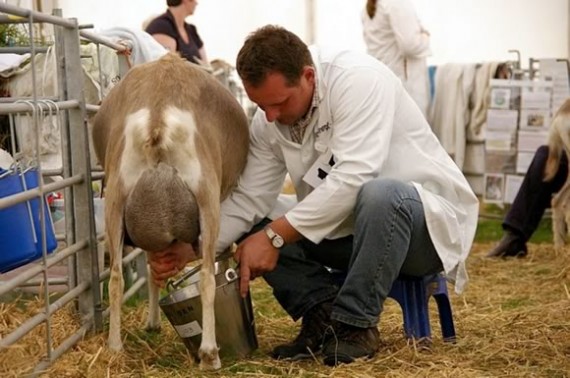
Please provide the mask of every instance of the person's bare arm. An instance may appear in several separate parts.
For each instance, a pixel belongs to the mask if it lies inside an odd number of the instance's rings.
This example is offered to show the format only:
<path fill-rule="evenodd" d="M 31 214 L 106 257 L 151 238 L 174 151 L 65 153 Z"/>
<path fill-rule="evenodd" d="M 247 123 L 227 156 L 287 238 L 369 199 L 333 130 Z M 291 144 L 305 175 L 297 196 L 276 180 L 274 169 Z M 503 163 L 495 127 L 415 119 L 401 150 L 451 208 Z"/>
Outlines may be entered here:
<path fill-rule="evenodd" d="M 177 47 L 176 40 L 173 38 L 165 34 L 152 34 L 152 37 L 164 47 L 168 50 L 172 52 L 175 52 Z"/>
<path fill-rule="evenodd" d="M 206 52 L 204 47 L 203 47 L 199 49 L 199 57 L 200 55 L 199 62 L 200 64 L 206 66 L 210 66 L 210 64 L 208 60 Z"/>

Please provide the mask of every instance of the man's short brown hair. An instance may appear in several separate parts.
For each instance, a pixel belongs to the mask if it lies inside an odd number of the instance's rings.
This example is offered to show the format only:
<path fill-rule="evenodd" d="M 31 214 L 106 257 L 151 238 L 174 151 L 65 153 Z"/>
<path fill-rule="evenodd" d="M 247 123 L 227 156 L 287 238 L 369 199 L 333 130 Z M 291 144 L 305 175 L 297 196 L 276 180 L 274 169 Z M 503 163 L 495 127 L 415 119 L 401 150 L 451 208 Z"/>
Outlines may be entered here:
<path fill-rule="evenodd" d="M 273 25 L 268 25 L 258 29 L 249 35 L 238 54 L 236 66 L 237 71 L 242 81 L 254 87 L 260 86 L 265 79 L 267 74 L 273 72 L 278 72 L 284 75 L 287 80 L 288 85 L 296 85 L 300 79 L 304 66 L 313 66 L 313 62 L 308 47 L 298 36 L 282 27 Z"/>

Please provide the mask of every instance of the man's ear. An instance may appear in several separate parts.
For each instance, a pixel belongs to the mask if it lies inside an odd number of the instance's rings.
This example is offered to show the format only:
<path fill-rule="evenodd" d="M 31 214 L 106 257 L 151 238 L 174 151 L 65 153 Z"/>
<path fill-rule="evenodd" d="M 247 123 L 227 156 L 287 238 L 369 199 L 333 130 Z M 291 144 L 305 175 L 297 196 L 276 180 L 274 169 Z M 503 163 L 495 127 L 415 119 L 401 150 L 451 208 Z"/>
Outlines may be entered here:
<path fill-rule="evenodd" d="M 314 83 L 315 81 L 316 72 L 314 67 L 312 66 L 305 66 L 303 69 L 302 74 L 305 78 L 305 79 L 311 83 Z"/>

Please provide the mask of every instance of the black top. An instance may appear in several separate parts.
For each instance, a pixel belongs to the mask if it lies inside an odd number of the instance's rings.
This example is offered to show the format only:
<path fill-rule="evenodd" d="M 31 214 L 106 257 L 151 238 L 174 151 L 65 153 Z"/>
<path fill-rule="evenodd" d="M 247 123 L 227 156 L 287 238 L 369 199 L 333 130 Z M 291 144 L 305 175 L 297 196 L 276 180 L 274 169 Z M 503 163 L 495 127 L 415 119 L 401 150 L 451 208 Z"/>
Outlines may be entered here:
<path fill-rule="evenodd" d="M 184 22 L 184 26 L 189 38 L 189 43 L 185 43 L 177 29 L 174 18 L 170 11 L 168 9 L 167 12 L 152 20 L 145 30 L 148 34 L 164 34 L 173 38 L 176 42 L 176 49 L 185 59 L 197 63 L 199 62 L 194 58 L 200 59 L 199 49 L 203 47 L 203 43 L 197 32 L 196 26 Z"/>

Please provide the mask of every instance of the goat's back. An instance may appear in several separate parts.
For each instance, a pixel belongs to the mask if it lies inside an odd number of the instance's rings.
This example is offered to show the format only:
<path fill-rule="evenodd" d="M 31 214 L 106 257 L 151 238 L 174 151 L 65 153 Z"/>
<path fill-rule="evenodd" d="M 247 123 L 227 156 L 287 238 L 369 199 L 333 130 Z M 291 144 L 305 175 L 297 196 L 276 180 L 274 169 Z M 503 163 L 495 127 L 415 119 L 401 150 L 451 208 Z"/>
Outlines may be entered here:
<path fill-rule="evenodd" d="M 149 109 L 150 126 L 152 138 L 148 142 L 151 148 L 164 142 L 165 136 L 163 132 L 167 122 L 164 118 L 169 109 L 175 108 L 192 113 L 196 130 L 196 153 L 201 156 L 208 156 L 215 166 L 210 168 L 218 171 L 222 181 L 222 199 L 227 195 L 241 173 L 247 156 L 248 142 L 248 125 L 243 109 L 229 91 L 207 72 L 197 66 L 187 62 L 175 54 L 171 53 L 156 61 L 133 67 L 124 78 L 107 96 L 94 120 L 93 138 L 97 156 L 100 162 L 105 165 L 106 173 L 109 165 L 116 165 L 122 154 L 124 147 L 124 131 L 128 116 L 136 113 L 142 109 Z M 160 151 L 156 151 L 156 162 L 168 159 Z M 180 135 L 170 135 L 175 143 Z"/>
<path fill-rule="evenodd" d="M 245 163 L 249 144 L 247 121 L 243 110 L 231 93 L 212 76 L 200 68 L 173 54 L 168 54 L 160 60 L 134 67 L 104 100 L 93 122 L 93 141 L 98 159 L 104 166 L 109 191 L 114 190 L 116 205 L 124 211 L 125 226 L 134 245 L 150 251 L 161 250 L 174 240 L 192 242 L 197 238 L 199 211 L 197 199 L 200 190 L 219 194 L 219 200 L 224 199 L 235 185 Z"/>

